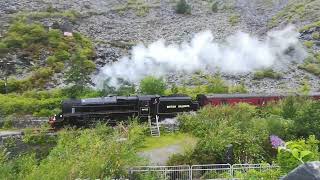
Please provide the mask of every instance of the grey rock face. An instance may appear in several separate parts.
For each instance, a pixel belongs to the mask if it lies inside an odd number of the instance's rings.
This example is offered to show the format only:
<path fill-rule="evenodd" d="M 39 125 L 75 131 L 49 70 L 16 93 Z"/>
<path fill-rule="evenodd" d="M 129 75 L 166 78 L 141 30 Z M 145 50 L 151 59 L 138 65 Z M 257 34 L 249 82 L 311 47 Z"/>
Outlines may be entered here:
<path fill-rule="evenodd" d="M 298 167 L 291 172 L 285 177 L 281 180 L 319 180 L 320 178 L 320 162 L 318 161 L 316 162 L 311 162 L 303 164 Z"/>
<path fill-rule="evenodd" d="M 212 12 L 210 5 L 207 1 L 189 0 L 188 1 L 192 8 L 191 15 L 184 15 L 176 14 L 174 10 L 175 3 L 170 0 L 151 0 L 145 1 L 148 6 L 148 11 L 143 15 L 139 15 L 139 11 L 138 6 L 131 8 L 127 8 L 122 12 L 118 9 L 125 7 L 127 2 L 126 0 L 70 0 L 66 1 L 56 0 L 0 0 L 0 34 L 3 34 L 13 16 L 23 12 L 46 12 L 50 6 L 59 11 L 77 11 L 81 16 L 76 21 L 71 23 L 73 31 L 80 32 L 89 37 L 94 41 L 96 53 L 95 61 L 98 68 L 110 63 L 114 62 L 129 54 L 132 44 L 143 43 L 147 45 L 159 39 L 165 39 L 169 43 L 180 43 L 184 41 L 189 41 L 195 33 L 206 30 L 211 30 L 216 41 L 222 41 L 230 35 L 238 31 L 243 31 L 255 35 L 265 35 L 268 30 L 267 25 L 268 20 L 280 10 L 286 6 L 289 0 L 275 0 L 271 1 L 259 0 L 222 0 L 218 12 Z M 253 81 L 252 74 L 234 75 L 223 74 L 223 78 L 231 85 L 243 82 L 248 88 L 250 92 L 277 92 L 285 90 L 295 91 L 300 85 L 301 80 L 307 75 L 313 92 L 319 90 L 319 77 L 317 77 L 298 69 L 296 65 L 292 65 L 289 70 L 281 70 L 285 76 L 281 80 L 265 79 L 258 81 Z M 46 26 L 51 26 L 56 22 L 62 24 L 67 20 L 61 18 L 45 18 L 40 21 Z M 179 84 L 180 77 L 178 73 L 168 75 L 169 82 Z M 232 26 L 229 21 L 230 17 L 235 15 L 240 15 L 239 22 Z M 23 72 L 19 75 L 28 73 L 28 65 L 22 63 L 21 68 Z M 306 32 L 300 37 L 305 40 L 310 39 L 310 32 Z M 44 62 L 46 57 L 44 51 L 39 62 Z M 24 62 L 23 57 L 18 57 L 18 61 Z M 182 78 L 191 79 L 191 75 L 187 75 Z"/>

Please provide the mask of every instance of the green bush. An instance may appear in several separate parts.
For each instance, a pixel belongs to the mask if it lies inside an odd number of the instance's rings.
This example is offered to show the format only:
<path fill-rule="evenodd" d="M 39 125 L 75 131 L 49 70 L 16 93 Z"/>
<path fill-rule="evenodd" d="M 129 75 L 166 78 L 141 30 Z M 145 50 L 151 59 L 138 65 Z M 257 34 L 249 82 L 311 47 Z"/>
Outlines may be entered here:
<path fill-rule="evenodd" d="M 229 21 L 232 26 L 234 26 L 239 23 L 240 19 L 240 16 L 238 15 L 233 15 L 229 17 Z"/>
<path fill-rule="evenodd" d="M 302 137 L 306 138 L 310 135 L 315 135 L 317 139 L 320 139 L 320 128 L 318 125 L 320 122 L 320 102 L 315 101 L 305 105 L 304 107 L 300 107 L 299 112 L 298 112 L 296 117 L 293 118 L 294 122 L 294 129 L 293 129 L 295 132 L 297 137 Z"/>
<path fill-rule="evenodd" d="M 312 41 L 305 41 L 304 44 L 307 48 L 312 48 L 314 46 L 314 42 Z"/>
<path fill-rule="evenodd" d="M 318 32 L 313 32 L 312 34 L 312 38 L 316 40 L 319 40 L 320 38 L 320 33 Z"/>
<path fill-rule="evenodd" d="M 278 150 L 277 161 L 278 165 L 280 165 L 282 171 L 286 173 L 290 172 L 292 170 L 305 162 L 314 161 L 318 161 L 319 159 L 319 149 L 318 151 L 319 141 L 314 137 L 316 136 L 311 136 L 306 140 L 300 140 L 290 141 L 286 143 L 286 147 L 285 148 L 281 148 Z"/>
<path fill-rule="evenodd" d="M 211 8 L 212 12 L 217 12 L 218 10 L 218 5 L 219 5 L 217 1 L 213 1 L 211 4 Z"/>
<path fill-rule="evenodd" d="M 217 75 L 213 77 L 207 77 L 208 82 L 207 87 L 207 93 L 228 93 L 228 87 L 219 75 Z"/>
<path fill-rule="evenodd" d="M 154 94 L 163 95 L 164 93 L 166 88 L 166 84 L 161 78 L 157 78 L 152 76 L 149 76 L 140 81 L 140 90 L 142 94 L 143 94 L 156 95 Z"/>
<path fill-rule="evenodd" d="M 176 5 L 176 13 L 181 14 L 191 14 L 191 6 L 185 1 L 187 0 L 179 0 Z"/>
<path fill-rule="evenodd" d="M 315 63 L 306 63 L 304 64 L 299 66 L 300 69 L 306 70 L 306 71 L 318 76 L 320 75 L 320 65 Z"/>
<path fill-rule="evenodd" d="M 259 80 L 261 79 L 268 78 L 275 79 L 279 79 L 283 76 L 280 73 L 276 72 L 272 69 L 266 69 L 264 70 L 255 72 L 254 75 L 253 79 Z"/>
<path fill-rule="evenodd" d="M 261 179 L 266 180 L 270 180 L 281 179 L 279 178 L 285 174 L 281 171 L 281 170 L 277 168 L 272 169 L 268 169 L 266 166 L 266 170 L 251 170 L 244 172 L 240 172 L 235 174 L 235 177 L 238 178 L 252 180 Z"/>
<path fill-rule="evenodd" d="M 253 106 L 246 104 L 238 104 L 233 106 L 206 107 L 202 109 L 195 115 L 184 114 L 179 116 L 178 118 L 181 130 L 185 132 L 190 132 L 200 138 L 191 156 L 193 158 L 188 160 L 188 162 L 197 162 L 201 164 L 212 163 L 226 163 L 225 154 L 228 145 L 233 144 L 233 155 L 236 162 L 233 163 L 252 163 L 264 161 L 270 161 L 270 155 L 269 150 L 271 146 L 268 142 L 269 131 L 266 127 L 266 123 L 261 124 L 261 119 L 255 117 L 258 110 Z"/>
<path fill-rule="evenodd" d="M 248 93 L 248 91 L 243 83 L 240 83 L 242 84 L 231 86 L 229 87 L 228 90 L 229 93 Z"/>
<path fill-rule="evenodd" d="M 13 116 L 7 116 L 7 118 L 6 116 L 3 124 L 3 128 L 6 129 L 11 129 L 13 126 Z"/>

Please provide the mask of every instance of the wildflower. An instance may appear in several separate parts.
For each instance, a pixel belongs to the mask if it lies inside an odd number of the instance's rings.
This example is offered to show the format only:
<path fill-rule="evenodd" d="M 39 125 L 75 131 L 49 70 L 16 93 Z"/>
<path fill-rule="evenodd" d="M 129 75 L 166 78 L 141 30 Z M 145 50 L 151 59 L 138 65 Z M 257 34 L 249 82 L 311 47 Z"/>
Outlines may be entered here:
<path fill-rule="evenodd" d="M 285 145 L 285 143 L 282 139 L 275 135 L 271 135 L 270 138 L 271 144 L 273 148 L 278 149 L 280 147 L 284 147 Z"/>

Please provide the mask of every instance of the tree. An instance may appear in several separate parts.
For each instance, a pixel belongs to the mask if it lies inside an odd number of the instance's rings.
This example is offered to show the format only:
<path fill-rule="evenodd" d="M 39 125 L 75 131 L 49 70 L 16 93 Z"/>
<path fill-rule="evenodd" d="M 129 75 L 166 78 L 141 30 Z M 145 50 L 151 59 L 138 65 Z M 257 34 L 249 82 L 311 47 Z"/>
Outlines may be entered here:
<path fill-rule="evenodd" d="M 145 78 L 140 82 L 140 90 L 142 94 L 148 94 L 153 95 L 157 94 L 159 95 L 163 95 L 166 88 L 166 83 L 162 80 L 164 79 L 153 77 L 154 76 L 149 76 Z"/>
<path fill-rule="evenodd" d="M 185 1 L 187 0 L 179 0 L 176 6 L 176 13 L 181 14 L 191 14 L 191 6 Z"/>
<path fill-rule="evenodd" d="M 72 90 L 73 92 L 77 92 L 81 93 L 87 86 L 87 85 L 92 83 L 90 76 L 94 71 L 96 67 L 94 63 L 92 61 L 88 60 L 86 56 L 81 55 L 81 52 L 78 51 L 72 58 L 71 56 L 71 64 L 70 62 L 71 68 L 67 71 L 66 76 L 66 83 L 71 84 Z"/>

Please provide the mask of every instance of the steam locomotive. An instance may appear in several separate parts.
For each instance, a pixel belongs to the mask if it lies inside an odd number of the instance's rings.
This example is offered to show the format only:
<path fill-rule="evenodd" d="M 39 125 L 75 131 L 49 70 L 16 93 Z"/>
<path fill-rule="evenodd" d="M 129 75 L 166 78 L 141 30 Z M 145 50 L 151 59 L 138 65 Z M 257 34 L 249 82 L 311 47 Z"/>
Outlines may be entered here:
<path fill-rule="evenodd" d="M 191 97 L 183 95 L 165 96 L 150 95 L 144 96 L 114 96 L 94 98 L 65 100 L 62 104 L 62 113 L 54 116 L 49 119 L 49 122 L 53 128 L 59 128 L 67 125 L 71 126 L 84 127 L 96 124 L 98 122 L 104 122 L 110 125 L 115 125 L 119 122 L 122 121 L 126 122 L 129 117 L 137 117 L 142 121 L 153 120 L 157 118 L 161 121 L 166 118 L 171 118 L 182 112 L 187 112 L 196 111 L 203 106 L 210 105 L 214 106 L 226 104 L 230 105 L 240 103 L 246 103 L 258 106 L 262 106 L 272 101 L 277 101 L 291 95 L 285 94 L 275 94 L 271 95 L 261 94 L 215 94 L 211 95 L 198 95 L 195 102 Z M 311 98 L 318 100 L 320 99 L 320 92 L 307 95 Z"/>

